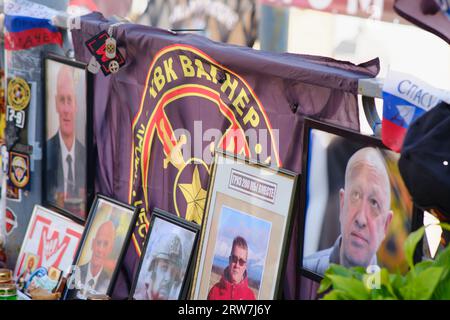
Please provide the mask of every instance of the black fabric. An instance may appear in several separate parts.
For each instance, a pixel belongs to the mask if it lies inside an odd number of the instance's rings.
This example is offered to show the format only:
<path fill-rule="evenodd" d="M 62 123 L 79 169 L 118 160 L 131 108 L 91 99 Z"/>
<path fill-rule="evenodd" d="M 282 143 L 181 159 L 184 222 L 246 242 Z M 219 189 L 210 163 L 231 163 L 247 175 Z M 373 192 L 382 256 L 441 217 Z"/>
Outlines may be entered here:
<path fill-rule="evenodd" d="M 399 163 L 400 172 L 407 187 L 412 196 L 414 202 L 425 209 L 430 208 L 435 208 L 441 211 L 448 217 L 450 216 L 450 106 L 443 102 L 420 117 L 412 123 L 406 135 Z"/>

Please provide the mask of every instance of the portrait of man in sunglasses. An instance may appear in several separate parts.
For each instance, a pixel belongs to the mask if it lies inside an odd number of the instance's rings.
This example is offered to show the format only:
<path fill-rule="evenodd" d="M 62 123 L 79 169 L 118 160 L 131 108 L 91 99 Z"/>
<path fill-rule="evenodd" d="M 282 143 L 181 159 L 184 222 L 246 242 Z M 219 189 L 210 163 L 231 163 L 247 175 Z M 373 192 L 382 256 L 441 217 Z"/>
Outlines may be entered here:
<path fill-rule="evenodd" d="M 233 241 L 228 265 L 225 269 L 219 282 L 214 285 L 209 292 L 208 296 L 208 300 L 255 300 L 255 295 L 248 285 L 247 269 L 248 249 L 247 241 L 242 236 L 236 236 Z"/>

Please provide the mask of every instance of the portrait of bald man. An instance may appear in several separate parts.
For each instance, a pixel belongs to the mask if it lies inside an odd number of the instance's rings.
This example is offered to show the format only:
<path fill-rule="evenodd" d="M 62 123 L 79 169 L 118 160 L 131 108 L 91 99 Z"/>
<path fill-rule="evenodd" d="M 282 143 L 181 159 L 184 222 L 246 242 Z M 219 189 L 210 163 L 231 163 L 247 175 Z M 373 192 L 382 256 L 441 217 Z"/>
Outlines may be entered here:
<path fill-rule="evenodd" d="M 108 220 L 100 225 L 96 231 L 95 235 L 90 243 L 87 243 L 83 250 L 90 248 L 91 253 L 90 258 L 87 262 L 79 266 L 74 275 L 75 279 L 75 288 L 71 288 L 68 295 L 68 299 L 85 299 L 91 294 L 106 294 L 111 280 L 111 274 L 112 270 L 107 270 L 112 255 L 114 250 L 114 244 L 116 237 L 116 228 L 112 221 Z"/>
<path fill-rule="evenodd" d="M 367 147 L 358 150 L 351 156 L 346 166 L 344 187 L 339 190 L 339 212 L 340 234 L 332 247 L 312 254 L 303 258 L 303 268 L 323 276 L 331 263 L 342 265 L 346 267 L 377 265 L 377 252 L 385 237 L 393 216 L 391 208 L 391 188 L 389 178 L 384 159 L 379 150 L 371 147 Z"/>
<path fill-rule="evenodd" d="M 70 66 L 58 63 L 52 61 L 52 66 L 56 66 L 56 81 L 51 81 L 47 80 L 47 87 L 51 82 L 55 87 L 51 94 L 47 96 L 47 122 L 53 121 L 52 125 L 57 128 L 56 133 L 47 140 L 46 149 L 46 193 L 47 199 L 85 219 L 86 185 L 86 152 L 85 143 L 82 143 L 77 137 L 77 117 L 82 107 L 83 113 L 81 116 L 85 117 L 86 103 L 85 97 L 81 97 L 77 95 L 77 84 L 75 78 L 80 79 L 80 70 Z M 54 109 L 49 106 L 51 101 L 55 105 Z"/>

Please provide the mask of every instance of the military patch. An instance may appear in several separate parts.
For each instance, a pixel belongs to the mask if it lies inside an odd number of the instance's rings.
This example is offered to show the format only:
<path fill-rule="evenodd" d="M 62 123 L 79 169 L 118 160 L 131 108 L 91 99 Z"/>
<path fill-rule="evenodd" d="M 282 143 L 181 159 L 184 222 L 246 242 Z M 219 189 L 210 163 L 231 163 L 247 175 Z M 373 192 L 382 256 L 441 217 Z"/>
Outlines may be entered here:
<path fill-rule="evenodd" d="M 26 187 L 29 182 L 30 176 L 30 163 L 29 156 L 27 155 L 11 151 L 10 153 L 9 170 L 9 177 L 13 185 L 18 188 L 22 188 Z"/>
<path fill-rule="evenodd" d="M 6 208 L 6 214 L 5 212 L 6 217 L 5 221 L 6 233 L 8 235 L 10 235 L 13 231 L 18 226 L 16 214 L 9 208 Z"/>
<path fill-rule="evenodd" d="M 8 183 L 7 186 L 7 196 L 6 194 L 7 199 L 16 202 L 20 202 L 21 200 L 21 190 L 10 183 Z"/>
<path fill-rule="evenodd" d="M 113 72 L 117 72 L 119 68 L 125 64 L 125 60 L 123 56 L 114 44 L 115 55 L 113 59 L 107 57 L 113 55 L 107 52 L 112 51 L 113 47 L 111 41 L 108 42 L 108 49 L 107 46 L 107 41 L 110 37 L 106 31 L 101 32 L 87 41 L 85 43 L 87 47 L 91 53 L 99 63 L 102 71 L 105 76 L 107 76 Z M 111 65 L 112 61 L 116 62 Z"/>
<path fill-rule="evenodd" d="M 25 112 L 22 110 L 18 111 L 8 105 L 7 108 L 7 121 L 13 123 L 14 123 L 15 126 L 22 129 L 23 127 L 24 129 L 25 121 Z"/>
<path fill-rule="evenodd" d="M 19 77 L 17 77 L 10 80 L 8 84 L 7 90 L 8 98 L 8 104 L 17 111 L 23 110 L 29 105 L 31 94 L 30 86 L 25 80 Z"/>

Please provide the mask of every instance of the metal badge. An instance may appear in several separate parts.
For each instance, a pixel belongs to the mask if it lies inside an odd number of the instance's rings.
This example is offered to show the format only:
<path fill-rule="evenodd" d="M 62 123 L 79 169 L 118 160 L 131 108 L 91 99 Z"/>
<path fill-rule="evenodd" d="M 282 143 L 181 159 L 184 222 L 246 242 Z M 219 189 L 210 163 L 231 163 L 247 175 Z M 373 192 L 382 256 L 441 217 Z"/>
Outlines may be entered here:
<path fill-rule="evenodd" d="M 116 60 L 112 60 L 111 62 L 110 60 L 109 67 L 109 71 L 112 73 L 116 73 L 118 72 L 120 67 L 118 62 Z"/>
<path fill-rule="evenodd" d="M 89 72 L 93 73 L 95 74 L 99 72 L 100 68 L 101 67 L 99 63 L 93 55 L 90 60 L 87 68 Z"/>
<path fill-rule="evenodd" d="M 111 38 L 106 39 L 105 44 L 105 51 L 106 57 L 110 59 L 114 59 L 116 56 L 116 41 L 114 38 L 110 37 Z"/>

